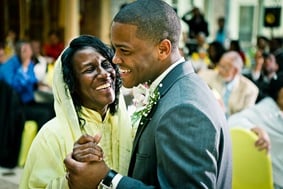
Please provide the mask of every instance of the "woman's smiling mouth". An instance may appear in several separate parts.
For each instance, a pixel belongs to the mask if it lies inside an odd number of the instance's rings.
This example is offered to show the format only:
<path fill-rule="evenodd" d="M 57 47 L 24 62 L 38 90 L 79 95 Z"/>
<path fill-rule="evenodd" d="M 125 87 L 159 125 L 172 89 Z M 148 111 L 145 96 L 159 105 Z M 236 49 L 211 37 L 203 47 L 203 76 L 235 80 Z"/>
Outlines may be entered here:
<path fill-rule="evenodd" d="M 111 84 L 110 83 L 106 83 L 104 84 L 99 86 L 95 89 L 98 90 L 105 89 L 111 87 Z"/>

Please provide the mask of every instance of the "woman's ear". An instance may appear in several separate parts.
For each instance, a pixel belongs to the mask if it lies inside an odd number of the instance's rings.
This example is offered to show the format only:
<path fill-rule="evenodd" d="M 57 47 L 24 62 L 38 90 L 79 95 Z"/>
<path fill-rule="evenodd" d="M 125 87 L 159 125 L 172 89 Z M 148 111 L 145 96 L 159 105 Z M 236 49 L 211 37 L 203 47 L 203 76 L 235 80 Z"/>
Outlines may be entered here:
<path fill-rule="evenodd" d="M 171 42 L 167 39 L 162 40 L 159 44 L 158 49 L 158 51 L 159 59 L 162 60 L 166 59 L 170 54 L 172 49 L 172 47 Z"/>

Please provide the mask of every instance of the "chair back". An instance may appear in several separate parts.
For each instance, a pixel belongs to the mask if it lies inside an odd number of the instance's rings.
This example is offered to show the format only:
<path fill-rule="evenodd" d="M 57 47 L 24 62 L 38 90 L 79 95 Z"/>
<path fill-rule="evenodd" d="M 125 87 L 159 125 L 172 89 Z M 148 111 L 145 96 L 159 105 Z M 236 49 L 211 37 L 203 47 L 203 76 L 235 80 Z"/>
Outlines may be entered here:
<path fill-rule="evenodd" d="M 272 165 L 270 156 L 265 150 L 259 151 L 255 146 L 255 142 L 258 138 L 257 135 L 250 130 L 243 128 L 238 127 L 234 127 L 230 129 L 232 139 L 232 156 L 233 164 L 232 162 L 233 167 L 232 178 L 233 178 L 232 183 L 232 189 L 273 189 Z"/>

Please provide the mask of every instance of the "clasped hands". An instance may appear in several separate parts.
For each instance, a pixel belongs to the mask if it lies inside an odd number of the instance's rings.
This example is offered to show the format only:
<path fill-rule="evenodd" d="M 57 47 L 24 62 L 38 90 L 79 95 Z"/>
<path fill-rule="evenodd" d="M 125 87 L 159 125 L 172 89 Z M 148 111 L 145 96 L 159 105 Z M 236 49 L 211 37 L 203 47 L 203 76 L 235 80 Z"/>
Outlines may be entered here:
<path fill-rule="evenodd" d="M 99 184 L 108 172 L 110 168 L 106 164 L 103 159 L 103 151 L 100 146 L 96 145 L 100 142 L 101 137 L 100 133 L 94 136 L 87 135 L 83 135 L 75 142 L 72 154 L 68 154 L 64 161 L 65 166 L 67 171 L 66 176 L 67 181 L 68 179 L 68 184 L 70 189 L 92 189 L 97 188 Z"/>

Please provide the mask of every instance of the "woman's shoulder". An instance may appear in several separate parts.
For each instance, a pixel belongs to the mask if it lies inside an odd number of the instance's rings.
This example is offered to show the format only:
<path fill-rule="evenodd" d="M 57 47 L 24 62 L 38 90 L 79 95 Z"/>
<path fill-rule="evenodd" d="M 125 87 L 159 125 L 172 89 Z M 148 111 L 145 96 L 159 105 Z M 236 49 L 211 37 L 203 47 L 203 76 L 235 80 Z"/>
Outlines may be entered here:
<path fill-rule="evenodd" d="M 39 130 L 37 135 L 42 137 L 49 138 L 56 137 L 54 136 L 60 137 L 62 134 L 61 130 L 65 130 L 64 127 L 65 124 L 60 123 L 59 119 L 56 117 L 54 117 L 54 118 L 45 123 Z"/>

